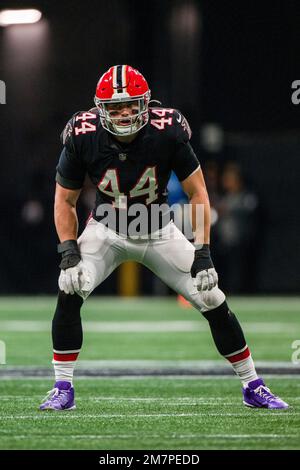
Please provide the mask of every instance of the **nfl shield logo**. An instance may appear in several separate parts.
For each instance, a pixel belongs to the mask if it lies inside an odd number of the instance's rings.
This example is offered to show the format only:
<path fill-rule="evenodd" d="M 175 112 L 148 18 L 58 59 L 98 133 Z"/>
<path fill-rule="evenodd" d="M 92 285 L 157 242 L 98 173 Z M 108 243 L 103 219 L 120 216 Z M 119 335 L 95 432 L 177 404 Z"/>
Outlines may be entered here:
<path fill-rule="evenodd" d="M 121 161 L 125 161 L 127 158 L 127 154 L 123 153 L 120 153 L 119 156 L 119 160 Z"/>

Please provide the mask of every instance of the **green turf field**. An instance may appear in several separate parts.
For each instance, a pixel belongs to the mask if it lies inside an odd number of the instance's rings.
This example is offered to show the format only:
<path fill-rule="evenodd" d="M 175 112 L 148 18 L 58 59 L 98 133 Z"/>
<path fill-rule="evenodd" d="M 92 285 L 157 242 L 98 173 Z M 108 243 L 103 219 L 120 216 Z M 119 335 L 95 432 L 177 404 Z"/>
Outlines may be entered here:
<path fill-rule="evenodd" d="M 77 410 L 69 413 L 41 413 L 37 409 L 41 399 L 54 383 L 50 377 L 40 378 L 11 377 L 3 375 L 6 369 L 25 370 L 51 367 L 51 337 L 50 330 L 55 298 L 1 298 L 0 303 L 0 340 L 6 343 L 6 365 L 0 365 L 0 449 L 7 449 L 260 449 L 300 449 L 300 366 L 291 364 L 292 343 L 300 338 L 300 298 L 230 298 L 230 306 L 240 319 L 255 361 L 275 365 L 274 373 L 267 381 L 269 386 L 292 405 L 289 410 L 277 411 L 247 409 L 242 405 L 239 380 L 234 377 L 186 376 L 80 378 L 75 382 Z M 206 322 L 195 309 L 186 310 L 178 307 L 174 299 L 108 299 L 95 297 L 88 300 L 82 311 L 85 333 L 84 347 L 80 356 L 81 364 L 92 367 L 138 367 L 195 364 L 204 360 L 216 365 L 223 364 L 213 344 Z M 289 376 L 276 376 L 277 363 L 290 365 L 299 375 Z"/>

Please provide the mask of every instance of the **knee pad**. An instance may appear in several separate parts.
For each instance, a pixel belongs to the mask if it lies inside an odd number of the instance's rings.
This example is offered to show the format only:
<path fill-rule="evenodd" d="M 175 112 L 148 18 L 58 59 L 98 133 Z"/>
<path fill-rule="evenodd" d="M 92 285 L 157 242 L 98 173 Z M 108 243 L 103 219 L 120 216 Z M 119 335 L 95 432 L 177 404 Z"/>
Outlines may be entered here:
<path fill-rule="evenodd" d="M 216 309 L 220 307 L 224 303 L 226 298 L 224 293 L 216 286 L 212 290 L 199 292 L 193 285 L 188 297 L 186 297 L 197 309 L 201 311 L 202 314 L 211 312 Z"/>

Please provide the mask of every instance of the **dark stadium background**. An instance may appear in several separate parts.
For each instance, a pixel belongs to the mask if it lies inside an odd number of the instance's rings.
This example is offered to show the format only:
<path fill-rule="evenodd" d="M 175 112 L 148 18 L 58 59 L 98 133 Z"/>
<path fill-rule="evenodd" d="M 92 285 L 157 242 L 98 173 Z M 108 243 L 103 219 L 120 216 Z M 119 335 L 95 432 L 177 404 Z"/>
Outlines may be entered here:
<path fill-rule="evenodd" d="M 0 9 L 18 7 L 35 7 L 42 11 L 43 19 L 35 25 L 0 27 L 0 79 L 5 81 L 7 89 L 6 104 L 0 106 L 1 183 L 0 187 L 1 239 L 0 292 L 4 294 L 25 293 L 56 293 L 58 274 L 56 248 L 57 241 L 53 223 L 53 203 L 55 168 L 61 147 L 59 136 L 66 122 L 74 112 L 92 107 L 95 87 L 99 77 L 110 65 L 126 63 L 138 68 L 147 78 L 154 97 L 167 106 L 179 108 L 189 120 L 193 130 L 192 143 L 203 167 L 212 163 L 221 173 L 228 162 L 235 162 L 243 176 L 247 189 L 258 201 L 247 250 L 237 250 L 233 259 L 218 253 L 217 239 L 215 260 L 218 271 L 225 273 L 237 264 L 243 275 L 243 283 L 237 290 L 235 282 L 227 286 L 225 274 L 220 284 L 234 293 L 296 293 L 299 289 L 300 248 L 299 243 L 300 211 L 300 107 L 291 103 L 292 82 L 300 78 L 300 7 L 297 1 L 256 2 L 176 0 L 138 1 L 134 0 L 54 1 L 0 1 Z M 163 292 L 148 271 L 142 269 L 140 293 Z M 99 288 L 98 293 L 113 294 L 118 291 L 118 272 Z M 88 214 L 87 202 L 79 206 L 82 223 Z"/>

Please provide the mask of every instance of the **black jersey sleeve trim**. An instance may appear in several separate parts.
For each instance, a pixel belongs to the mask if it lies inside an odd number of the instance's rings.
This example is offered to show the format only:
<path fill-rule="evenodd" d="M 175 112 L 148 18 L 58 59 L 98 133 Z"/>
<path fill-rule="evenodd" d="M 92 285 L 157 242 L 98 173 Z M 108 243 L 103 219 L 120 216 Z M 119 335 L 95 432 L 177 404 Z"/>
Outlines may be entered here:
<path fill-rule="evenodd" d="M 200 163 L 195 170 L 194 170 L 183 179 L 182 179 L 178 181 L 182 182 L 186 179 L 193 175 L 195 173 L 201 168 Z"/>
<path fill-rule="evenodd" d="M 185 143 L 182 142 L 177 144 L 177 148 L 173 156 L 172 163 L 172 167 L 177 177 L 180 182 L 184 180 L 188 177 L 195 171 L 199 168 L 200 162 L 195 154 L 193 149 L 189 142 Z"/>
<path fill-rule="evenodd" d="M 83 186 L 83 182 L 79 181 L 71 180 L 64 177 L 57 171 L 56 176 L 56 182 L 60 184 L 59 185 L 67 189 L 81 189 Z"/>

